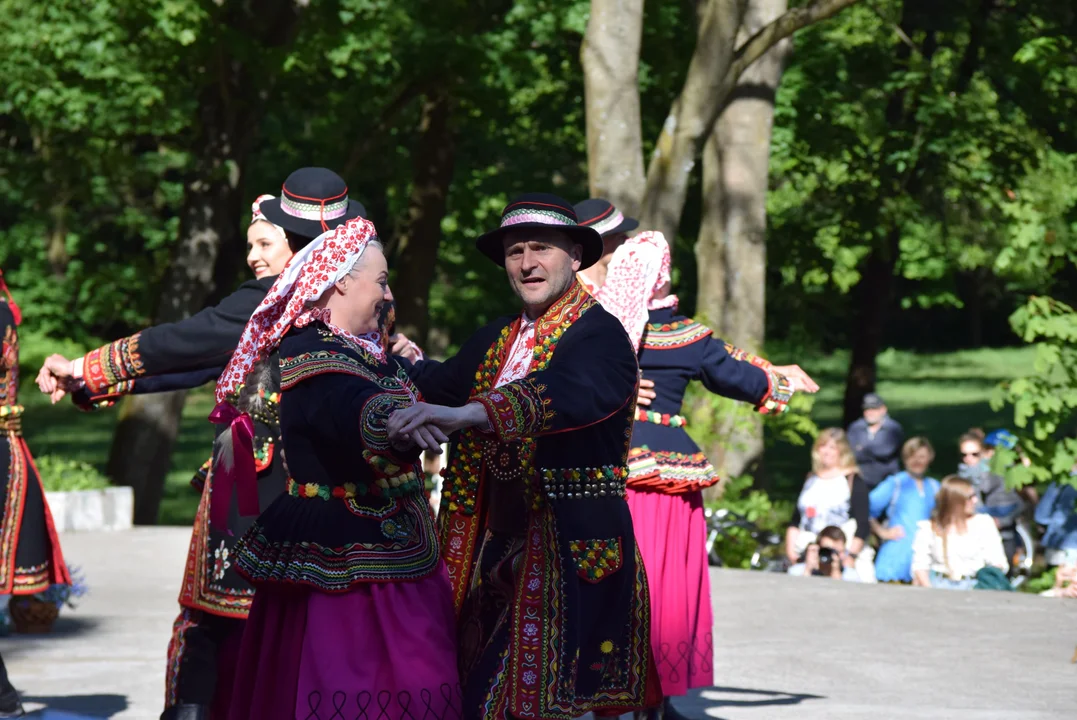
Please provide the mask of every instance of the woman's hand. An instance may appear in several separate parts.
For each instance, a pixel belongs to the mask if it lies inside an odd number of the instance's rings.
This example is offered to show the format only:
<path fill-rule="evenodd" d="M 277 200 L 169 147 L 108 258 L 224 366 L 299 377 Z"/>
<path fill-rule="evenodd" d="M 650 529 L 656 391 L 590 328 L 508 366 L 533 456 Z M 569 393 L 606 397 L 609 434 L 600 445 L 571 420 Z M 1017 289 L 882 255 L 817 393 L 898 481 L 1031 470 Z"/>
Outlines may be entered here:
<path fill-rule="evenodd" d="M 773 370 L 787 378 L 791 383 L 795 391 L 812 394 L 817 392 L 819 387 L 810 376 L 797 365 L 777 366 L 772 366 Z"/>
<path fill-rule="evenodd" d="M 447 435 L 462 429 L 487 423 L 485 409 L 477 403 L 470 403 L 462 407 L 454 408 L 419 402 L 408 408 L 396 411 L 390 417 L 387 425 L 390 441 L 398 441 L 403 438 L 410 438 L 422 447 L 419 437 L 410 437 L 424 426 L 438 430 L 443 442 L 447 441 Z"/>
<path fill-rule="evenodd" d="M 74 363 L 63 356 L 58 354 L 54 354 L 46 358 L 36 378 L 36 383 L 42 392 L 49 395 L 52 403 L 54 404 L 63 398 L 66 393 L 76 388 L 78 381 L 74 376 Z"/>
<path fill-rule="evenodd" d="M 411 341 L 402 333 L 398 333 L 390 336 L 391 347 L 390 354 L 403 357 L 411 362 L 416 362 L 422 358 L 421 353 L 417 345 Z"/>
<path fill-rule="evenodd" d="M 656 397 L 656 393 L 653 389 L 655 383 L 651 380 L 640 378 L 639 389 L 637 401 L 637 405 L 646 407 L 650 405 L 652 400 Z"/>
<path fill-rule="evenodd" d="M 883 540 L 894 541 L 899 540 L 905 537 L 905 533 L 904 528 L 900 525 L 885 528 L 881 536 Z"/>
<path fill-rule="evenodd" d="M 786 556 L 790 563 L 791 564 L 796 564 L 799 560 L 799 556 L 796 550 L 796 543 L 797 537 L 800 531 L 795 527 L 788 527 L 786 535 Z"/>

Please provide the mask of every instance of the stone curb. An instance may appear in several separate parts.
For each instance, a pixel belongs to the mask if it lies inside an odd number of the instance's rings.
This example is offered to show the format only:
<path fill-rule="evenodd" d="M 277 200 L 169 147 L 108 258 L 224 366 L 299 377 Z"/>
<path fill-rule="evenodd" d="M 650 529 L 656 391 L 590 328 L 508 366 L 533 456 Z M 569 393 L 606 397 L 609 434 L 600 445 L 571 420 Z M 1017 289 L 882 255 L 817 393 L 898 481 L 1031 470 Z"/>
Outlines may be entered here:
<path fill-rule="evenodd" d="M 57 532 L 115 531 L 131 529 L 133 524 L 133 489 L 129 487 L 112 487 L 99 490 L 93 490 L 62 492 L 45 492 L 46 497 Z"/>

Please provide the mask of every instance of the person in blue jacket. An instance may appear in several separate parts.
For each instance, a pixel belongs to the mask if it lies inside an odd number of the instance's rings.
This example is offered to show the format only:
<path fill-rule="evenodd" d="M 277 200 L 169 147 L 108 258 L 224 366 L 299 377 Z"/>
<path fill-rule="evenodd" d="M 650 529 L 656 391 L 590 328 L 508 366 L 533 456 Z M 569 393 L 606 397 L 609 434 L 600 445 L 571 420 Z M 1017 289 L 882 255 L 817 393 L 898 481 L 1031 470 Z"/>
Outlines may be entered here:
<path fill-rule="evenodd" d="M 884 541 L 878 552 L 875 565 L 877 579 L 881 582 L 912 582 L 911 567 L 913 555 L 913 541 L 919 522 L 930 519 L 940 485 L 939 481 L 925 475 L 936 454 L 930 442 L 925 437 L 912 437 L 903 444 L 901 455 L 905 470 L 889 476 L 870 492 L 869 498 L 872 529 L 877 536 Z M 878 520 L 885 516 L 887 523 L 883 526 Z"/>
<path fill-rule="evenodd" d="M 1055 482 L 1050 484 L 1035 509 L 1035 523 L 1046 527 L 1041 542 L 1044 549 L 1046 563 L 1050 566 L 1063 565 L 1077 565 L 1077 486 Z"/>

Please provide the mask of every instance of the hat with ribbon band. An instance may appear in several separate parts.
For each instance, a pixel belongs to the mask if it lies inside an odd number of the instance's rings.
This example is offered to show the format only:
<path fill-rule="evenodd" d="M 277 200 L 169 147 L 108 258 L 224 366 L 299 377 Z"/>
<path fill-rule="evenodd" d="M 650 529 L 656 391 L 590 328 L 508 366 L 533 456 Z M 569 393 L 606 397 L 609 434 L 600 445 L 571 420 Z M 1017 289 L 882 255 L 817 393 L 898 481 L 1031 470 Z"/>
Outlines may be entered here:
<path fill-rule="evenodd" d="M 505 266 L 505 254 L 503 240 L 508 233 L 529 228 L 556 229 L 575 243 L 580 244 L 583 249 L 580 269 L 590 267 L 601 257 L 603 248 L 600 235 L 592 229 L 578 224 L 574 207 L 559 196 L 543 193 L 529 193 L 517 197 L 504 208 L 500 227 L 479 237 L 476 243 L 477 248 L 499 266 Z"/>
<path fill-rule="evenodd" d="M 636 219 L 626 216 L 609 201 L 601 198 L 593 198 L 578 203 L 575 208 L 579 224 L 585 226 L 593 228 L 603 237 L 619 233 L 625 233 L 638 228 L 639 223 Z"/>
<path fill-rule="evenodd" d="M 335 334 L 361 347 L 380 361 L 385 361 L 385 351 L 377 332 L 357 336 L 334 325 L 327 309 L 315 307 L 315 302 L 338 281 L 349 273 L 372 241 L 377 241 L 374 224 L 362 218 L 353 218 L 334 229 L 321 234 L 292 257 L 246 325 L 236 350 L 218 381 L 216 392 L 217 405 L 210 417 L 213 423 L 230 425 L 232 454 L 216 469 L 211 499 L 210 520 L 214 528 L 226 525 L 232 486 L 236 487 L 241 514 L 247 515 L 252 507 L 257 515 L 257 481 L 253 462 L 247 462 L 247 454 L 251 453 L 253 427 L 249 415 L 236 411 L 228 401 L 243 385 L 255 362 L 270 355 L 292 326 L 303 327 L 316 320 L 323 322 Z"/>
<path fill-rule="evenodd" d="M 281 197 L 266 200 L 259 205 L 262 216 L 270 223 L 307 238 L 313 238 L 342 224 L 353 217 L 366 217 L 366 210 L 360 202 L 349 199 L 347 186 L 341 177 L 327 168 L 309 167 L 294 171 L 284 182 Z"/>

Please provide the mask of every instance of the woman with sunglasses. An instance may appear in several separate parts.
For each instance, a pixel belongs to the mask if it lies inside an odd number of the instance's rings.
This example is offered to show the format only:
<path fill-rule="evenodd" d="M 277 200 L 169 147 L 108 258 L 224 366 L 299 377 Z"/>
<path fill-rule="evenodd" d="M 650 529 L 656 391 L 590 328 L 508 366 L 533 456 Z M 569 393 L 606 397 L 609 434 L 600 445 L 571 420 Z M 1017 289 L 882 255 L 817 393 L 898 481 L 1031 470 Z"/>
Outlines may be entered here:
<path fill-rule="evenodd" d="M 931 519 L 919 523 L 913 545 L 912 575 L 914 585 L 963 590 L 972 589 L 977 581 L 977 573 L 989 566 L 1006 572 L 1009 566 L 1003 551 L 1002 539 L 991 516 L 978 513 L 978 494 L 970 481 L 951 474 L 942 481 Z"/>

